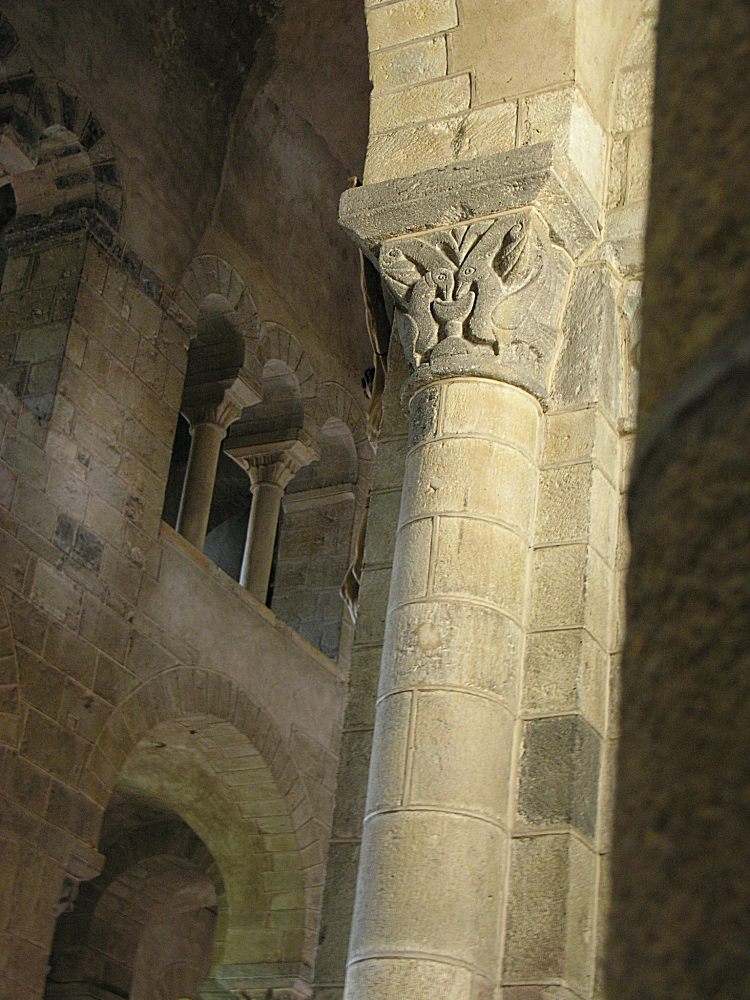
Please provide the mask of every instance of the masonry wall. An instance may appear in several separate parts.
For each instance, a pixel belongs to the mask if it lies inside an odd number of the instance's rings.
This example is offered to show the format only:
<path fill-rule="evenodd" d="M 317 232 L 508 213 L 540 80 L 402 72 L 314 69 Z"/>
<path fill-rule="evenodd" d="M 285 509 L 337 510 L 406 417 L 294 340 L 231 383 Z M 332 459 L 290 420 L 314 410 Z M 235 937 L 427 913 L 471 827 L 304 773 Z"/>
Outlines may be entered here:
<path fill-rule="evenodd" d="M 11 307 L 5 314 L 6 343 L 14 345 L 5 372 L 29 363 L 26 385 L 35 385 L 34 365 L 50 363 L 49 401 L 23 400 L 3 388 L 2 405 L 0 562 L 3 632 L 2 709 L 3 866 L 2 991 L 21 1000 L 41 997 L 59 896 L 68 882 L 94 877 L 103 862 L 96 849 L 102 813 L 129 753 L 150 729 L 168 719 L 197 714 L 232 724 L 266 757 L 289 813 L 288 832 L 274 845 L 278 824 L 269 821 L 264 851 L 289 852 L 309 888 L 296 946 L 311 964 L 317 935 L 315 893 L 319 889 L 331 809 L 336 747 L 343 689 L 333 665 L 161 524 L 160 517 L 189 337 L 168 309 L 168 298 L 157 280 L 115 238 L 107 248 L 74 223 L 66 233 L 53 226 L 26 233 L 9 247 L 2 294 Z M 298 701 L 273 692 L 280 676 L 288 678 L 285 689 L 307 692 Z"/>
<path fill-rule="evenodd" d="M 552 141 L 574 162 L 592 193 L 600 198 L 604 188 L 612 82 L 623 42 L 627 38 L 638 13 L 636 5 L 623 3 L 552 3 L 547 0 L 501 4 L 491 0 L 367 0 L 367 14 L 371 77 L 374 85 L 365 181 L 370 183 L 544 141 Z"/>

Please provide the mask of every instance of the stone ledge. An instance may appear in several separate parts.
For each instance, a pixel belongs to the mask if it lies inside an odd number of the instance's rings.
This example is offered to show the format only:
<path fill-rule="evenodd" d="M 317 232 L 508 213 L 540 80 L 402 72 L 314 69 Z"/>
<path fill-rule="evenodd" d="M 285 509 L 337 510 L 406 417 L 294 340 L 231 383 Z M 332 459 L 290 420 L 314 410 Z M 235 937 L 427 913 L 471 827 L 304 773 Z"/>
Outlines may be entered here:
<path fill-rule="evenodd" d="M 552 143 L 541 143 L 484 158 L 452 164 L 405 178 L 398 178 L 347 190 L 341 196 L 339 223 L 367 255 L 374 259 L 380 246 L 388 240 L 419 232 L 449 227 L 527 207 L 535 207 L 549 226 L 553 238 L 574 258 L 578 258 L 599 235 L 598 206 L 574 166 L 555 151 Z"/>

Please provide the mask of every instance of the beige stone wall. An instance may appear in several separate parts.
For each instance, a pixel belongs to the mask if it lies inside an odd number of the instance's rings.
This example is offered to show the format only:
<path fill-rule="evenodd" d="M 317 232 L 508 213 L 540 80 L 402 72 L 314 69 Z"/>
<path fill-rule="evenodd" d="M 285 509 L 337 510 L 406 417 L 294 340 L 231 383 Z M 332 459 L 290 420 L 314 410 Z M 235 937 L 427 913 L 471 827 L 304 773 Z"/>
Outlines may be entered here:
<path fill-rule="evenodd" d="M 272 605 L 276 614 L 306 639 L 332 659 L 338 659 L 344 610 L 339 590 L 349 563 L 355 504 L 353 492 L 314 495 L 294 494 L 285 503 Z"/>
<path fill-rule="evenodd" d="M 365 181 L 370 183 L 544 141 L 554 141 L 575 164 L 594 196 L 602 199 L 612 85 L 621 48 L 638 13 L 633 4 L 540 0 L 506 3 L 495 0 L 369 0 L 366 4 L 373 90 Z"/>
<path fill-rule="evenodd" d="M 283 886 L 266 885 L 269 929 L 256 938 L 255 960 L 277 939 L 269 954 L 311 965 L 317 933 L 317 910 L 332 794 L 343 686 L 333 665 L 159 522 L 187 351 L 187 334 L 164 310 L 168 300 L 135 269 L 82 232 L 53 234 L 42 243 L 27 234 L 27 249 L 13 250 L 5 294 L 26 307 L 14 310 L 18 344 L 32 337 L 53 343 L 59 329 L 64 353 L 49 423 L 4 389 L 1 461 L 3 496 L 1 545 L 5 648 L 3 691 L 5 887 L 3 991 L 25 1000 L 41 994 L 63 876 L 89 878 L 96 873 L 98 833 L 104 809 L 128 759 L 155 728 L 186 717 L 228 727 L 217 739 L 255 757 L 242 778 L 249 788 L 243 809 L 263 834 L 260 851 L 269 874 L 288 875 L 300 885 L 296 904 L 285 914 Z M 79 284 L 59 286 L 56 327 L 50 330 L 48 313 L 31 306 L 49 285 L 48 268 L 23 265 L 23 260 L 79 259 L 85 244 L 85 260 Z M 239 932 L 242 922 L 236 907 L 238 925 L 227 929 L 225 963 L 252 953 Z M 269 769 L 253 794 L 260 760 Z"/>

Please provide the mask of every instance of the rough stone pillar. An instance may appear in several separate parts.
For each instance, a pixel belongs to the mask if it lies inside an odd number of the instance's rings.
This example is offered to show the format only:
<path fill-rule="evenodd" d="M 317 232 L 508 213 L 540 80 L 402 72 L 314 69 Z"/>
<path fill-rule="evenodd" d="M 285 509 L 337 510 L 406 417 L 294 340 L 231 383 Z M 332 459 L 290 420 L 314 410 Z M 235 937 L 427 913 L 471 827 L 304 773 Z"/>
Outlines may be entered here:
<path fill-rule="evenodd" d="M 530 591 L 531 545 L 539 465 L 538 437 L 571 257 L 591 235 L 590 224 L 573 212 L 541 150 L 490 162 L 424 175 L 423 200 L 395 181 L 346 194 L 342 203 L 343 219 L 369 249 L 378 246 L 380 270 L 396 301 L 395 327 L 412 370 L 401 395 L 409 413 L 409 436 L 382 657 L 368 791 L 344 995 L 347 1000 L 433 996 L 456 1000 L 497 996 L 508 898 L 506 886 L 515 812 L 520 676 Z M 556 232 L 566 234 L 567 254 L 554 247 L 548 238 L 549 215 L 557 215 Z M 412 238 L 388 230 L 398 226 L 423 234 Z"/>
<path fill-rule="evenodd" d="M 318 458 L 319 454 L 308 435 L 301 433 L 295 438 L 259 441 L 255 438 L 247 439 L 238 433 L 227 448 L 227 453 L 245 469 L 250 480 L 252 500 L 241 570 L 240 581 L 258 600 L 265 603 L 268 591 L 281 504 L 286 486 L 303 466 Z"/>
<path fill-rule="evenodd" d="M 750 6 L 737 0 L 665 0 L 660 4 L 652 176 L 647 239 L 639 425 L 629 504 L 632 551 L 628 580 L 628 619 L 622 671 L 621 722 L 613 845 L 613 905 L 609 940 L 607 996 L 613 1000 L 729 1000 L 750 995 L 750 649 L 748 634 L 750 599 L 750 355 L 748 239 L 750 232 L 750 102 L 748 98 Z"/>
<path fill-rule="evenodd" d="M 178 532 L 197 548 L 202 550 L 205 540 L 222 442 L 231 423 L 239 417 L 241 409 L 226 397 L 219 402 L 186 409 L 184 413 L 190 425 L 191 445 L 176 527 Z"/>

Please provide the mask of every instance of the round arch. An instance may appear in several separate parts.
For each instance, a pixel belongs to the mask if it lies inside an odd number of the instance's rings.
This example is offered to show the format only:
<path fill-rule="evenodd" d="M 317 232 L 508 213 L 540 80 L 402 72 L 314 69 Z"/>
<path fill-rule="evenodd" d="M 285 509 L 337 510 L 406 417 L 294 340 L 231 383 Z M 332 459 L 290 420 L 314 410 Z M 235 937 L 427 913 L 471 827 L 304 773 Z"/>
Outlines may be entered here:
<path fill-rule="evenodd" d="M 81 791 L 97 802 L 103 811 L 122 776 L 133 782 L 127 763 L 140 753 L 142 764 L 147 764 L 149 753 L 178 754 L 195 746 L 210 763 L 216 782 L 221 782 L 225 799 L 236 803 L 236 822 L 245 822 L 257 845 L 256 884 L 262 884 L 269 933 L 257 937 L 262 944 L 281 940 L 280 950 L 293 952 L 294 960 L 312 964 L 314 942 L 305 935 L 305 927 L 316 925 L 319 902 L 309 872 L 320 870 L 323 858 L 315 815 L 305 784 L 291 754 L 267 713 L 252 703 L 248 696 L 220 674 L 199 668 L 173 667 L 144 682 L 113 712 L 83 766 L 79 786 Z M 237 887 L 223 870 L 229 924 L 245 916 Z M 205 843 L 221 868 L 220 852 L 211 841 L 210 830 L 202 828 L 198 816 L 183 816 Z M 233 962 L 242 950 L 242 934 L 234 941 L 229 926 L 224 958 Z M 180 802 L 166 803 L 176 810 Z M 166 780 L 161 792 L 170 786 Z"/>
<path fill-rule="evenodd" d="M 306 402 L 315 398 L 317 384 L 312 364 L 307 354 L 297 338 L 284 327 L 274 322 L 264 322 L 261 327 L 261 334 L 257 349 L 259 366 L 262 370 L 270 361 L 281 361 L 295 377 L 299 386 L 300 396 Z"/>
<path fill-rule="evenodd" d="M 0 83 L 4 92 L 0 104 L 0 119 L 11 131 L 9 160 L 3 165 L 7 173 L 21 172 L 35 166 L 48 155 L 59 155 L 59 141 L 50 144 L 49 140 L 68 137 L 78 144 L 90 163 L 95 191 L 94 207 L 99 216 L 114 230 L 119 229 L 124 205 L 124 191 L 116 161 L 114 146 L 101 121 L 93 110 L 75 91 L 56 80 L 37 76 L 22 49 L 17 34 L 5 16 L 0 13 Z"/>

